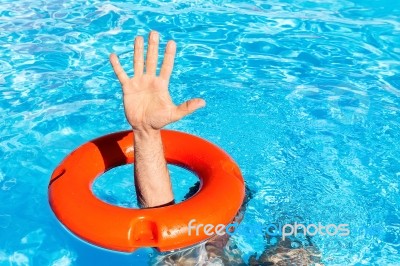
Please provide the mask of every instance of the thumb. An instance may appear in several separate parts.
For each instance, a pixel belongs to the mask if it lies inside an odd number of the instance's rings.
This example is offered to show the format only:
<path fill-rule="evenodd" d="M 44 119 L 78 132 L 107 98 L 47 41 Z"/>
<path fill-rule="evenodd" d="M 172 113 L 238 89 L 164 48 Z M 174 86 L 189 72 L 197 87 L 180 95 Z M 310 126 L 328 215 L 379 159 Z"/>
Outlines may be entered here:
<path fill-rule="evenodd" d="M 207 104 L 206 103 L 203 99 L 198 98 L 194 98 L 194 99 L 189 100 L 176 107 L 175 111 L 174 111 L 172 119 L 175 121 L 179 120 L 185 116 L 192 113 L 198 109 L 203 107 Z"/>

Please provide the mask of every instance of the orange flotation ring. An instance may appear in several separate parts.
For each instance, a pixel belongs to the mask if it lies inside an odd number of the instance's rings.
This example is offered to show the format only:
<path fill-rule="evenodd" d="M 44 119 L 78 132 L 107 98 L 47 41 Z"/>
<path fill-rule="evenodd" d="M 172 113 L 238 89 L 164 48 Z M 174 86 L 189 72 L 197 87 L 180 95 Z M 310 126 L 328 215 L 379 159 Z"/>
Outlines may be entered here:
<path fill-rule="evenodd" d="M 109 249 L 126 252 L 131 252 L 141 247 L 153 247 L 161 251 L 168 251 L 184 248 L 201 242 L 211 237 L 202 230 L 189 232 L 188 224 L 195 219 L 195 224 L 227 225 L 232 221 L 239 209 L 244 198 L 244 182 L 239 168 L 230 156 L 213 144 L 198 137 L 177 131 L 161 130 L 165 156 L 168 163 L 184 167 L 192 171 L 199 177 L 201 184 L 199 191 L 189 199 L 177 204 L 163 207 L 146 209 L 132 209 L 115 206 L 98 199 L 91 191 L 91 186 L 96 177 L 116 166 L 133 163 L 133 133 L 129 131 L 118 132 L 95 139 L 81 146 L 65 158 L 52 174 L 49 186 L 49 202 L 55 214 L 62 224 L 79 237 L 93 244 Z"/>

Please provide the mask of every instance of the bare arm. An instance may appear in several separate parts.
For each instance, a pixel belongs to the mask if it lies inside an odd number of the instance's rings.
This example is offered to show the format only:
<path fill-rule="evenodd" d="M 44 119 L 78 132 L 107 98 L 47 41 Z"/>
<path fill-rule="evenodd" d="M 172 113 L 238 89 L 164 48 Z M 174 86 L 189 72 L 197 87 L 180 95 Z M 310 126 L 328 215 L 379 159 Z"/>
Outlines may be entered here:
<path fill-rule="evenodd" d="M 123 89 L 123 98 L 125 114 L 134 132 L 135 174 L 135 185 L 138 197 L 139 204 L 143 207 L 151 207 L 163 205 L 173 201 L 173 194 L 169 174 L 164 156 L 161 138 L 160 129 L 166 125 L 176 121 L 202 107 L 205 106 L 205 101 L 201 99 L 192 99 L 178 106 L 173 103 L 168 91 L 169 80 L 172 72 L 176 50 L 176 45 L 174 41 L 169 41 L 166 48 L 163 62 L 159 76 L 156 76 L 156 72 L 158 59 L 158 53 L 159 37 L 158 33 L 153 31 L 149 35 L 149 42 L 146 59 L 146 71 L 144 74 L 144 42 L 141 36 L 136 37 L 134 47 L 134 76 L 129 78 L 119 63 L 118 57 L 113 53 L 110 57 L 110 61 Z"/>
<path fill-rule="evenodd" d="M 135 164 L 134 168 L 135 174 L 135 186 L 139 204 L 143 207 L 152 207 L 159 206 L 173 202 L 174 198 L 169 174 L 164 156 L 160 130 L 156 130 L 149 132 L 136 131 L 134 136 L 135 148 L 134 154 L 135 156 Z"/>

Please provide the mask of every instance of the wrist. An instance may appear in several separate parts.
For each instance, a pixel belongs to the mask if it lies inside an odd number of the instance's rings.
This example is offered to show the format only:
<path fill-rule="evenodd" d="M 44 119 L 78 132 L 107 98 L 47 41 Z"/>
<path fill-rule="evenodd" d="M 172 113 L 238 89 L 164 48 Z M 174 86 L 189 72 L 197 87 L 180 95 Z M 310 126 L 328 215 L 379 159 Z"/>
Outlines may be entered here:
<path fill-rule="evenodd" d="M 144 128 L 140 129 L 133 129 L 134 137 L 134 138 L 137 142 L 139 140 L 150 139 L 158 138 L 162 135 L 161 134 L 159 129 L 145 128 L 147 129 Z"/>

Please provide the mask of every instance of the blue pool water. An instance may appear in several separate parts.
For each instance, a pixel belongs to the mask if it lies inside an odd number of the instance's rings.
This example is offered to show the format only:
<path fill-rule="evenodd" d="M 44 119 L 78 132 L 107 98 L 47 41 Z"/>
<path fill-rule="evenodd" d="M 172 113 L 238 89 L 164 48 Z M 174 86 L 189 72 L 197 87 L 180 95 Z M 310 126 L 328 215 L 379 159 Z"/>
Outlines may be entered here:
<path fill-rule="evenodd" d="M 312 241 L 321 253 L 324 265 L 400 265 L 400 34 L 400 1 L 315 0 L 231 1 L 179 0 L 169 1 L 145 0 L 138 3 L 127 1 L 3 1 L 0 7 L 0 265 L 145 265 L 154 254 L 148 248 L 132 254 L 123 254 L 96 248 L 70 235 L 56 220 L 47 202 L 47 185 L 53 169 L 71 151 L 86 141 L 108 133 L 128 128 L 123 112 L 120 87 L 108 62 L 110 52 L 118 53 L 126 69 L 131 69 L 132 41 L 136 34 L 146 35 L 151 29 L 160 31 L 163 48 L 167 40 L 174 39 L 178 46 L 176 64 L 170 88 L 173 99 L 178 103 L 193 97 L 203 97 L 207 102 L 207 107 L 168 127 L 204 137 L 222 147 L 236 160 L 253 195 L 248 205 L 242 225 L 232 237 L 245 260 L 268 247 L 263 226 L 272 223 L 295 223 L 349 224 L 350 236 L 313 236 Z M 94 185 L 95 193 L 104 200 L 125 207 L 135 206 L 131 167 L 122 167 L 111 171 L 98 179 Z M 196 179 L 193 174 L 172 166 L 174 189 L 180 200 Z"/>

